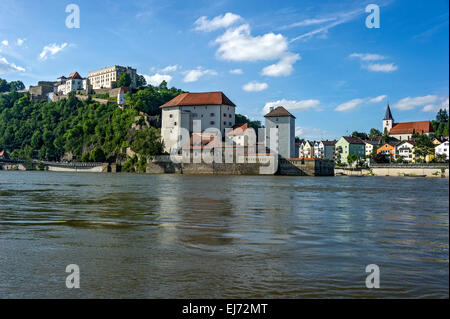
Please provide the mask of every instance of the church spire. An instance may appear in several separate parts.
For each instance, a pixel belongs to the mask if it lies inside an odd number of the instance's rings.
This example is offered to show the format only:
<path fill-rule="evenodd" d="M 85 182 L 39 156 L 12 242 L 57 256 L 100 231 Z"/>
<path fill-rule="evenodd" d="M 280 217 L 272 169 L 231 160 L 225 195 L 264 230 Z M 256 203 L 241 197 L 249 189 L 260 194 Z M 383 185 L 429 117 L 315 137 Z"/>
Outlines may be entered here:
<path fill-rule="evenodd" d="M 392 120 L 392 121 L 394 120 L 390 109 L 389 102 L 386 109 L 386 111 L 385 115 L 384 120 Z"/>

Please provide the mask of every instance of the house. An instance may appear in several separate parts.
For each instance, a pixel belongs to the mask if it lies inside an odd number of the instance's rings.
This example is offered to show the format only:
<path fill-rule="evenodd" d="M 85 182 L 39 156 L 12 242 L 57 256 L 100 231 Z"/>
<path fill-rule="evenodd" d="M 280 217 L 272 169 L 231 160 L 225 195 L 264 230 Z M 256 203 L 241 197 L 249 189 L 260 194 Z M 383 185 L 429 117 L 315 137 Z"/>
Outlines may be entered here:
<path fill-rule="evenodd" d="M 371 156 L 373 152 L 374 148 L 376 152 L 376 150 L 383 144 L 382 136 L 378 137 L 372 138 L 368 140 L 364 140 L 365 146 L 365 155 L 367 156 Z"/>
<path fill-rule="evenodd" d="M 247 131 L 249 128 L 248 123 L 244 123 L 246 124 L 236 126 L 231 130 L 226 133 L 226 136 L 232 140 L 234 145 L 242 146 L 249 145 L 249 139 L 250 135 Z M 254 141 L 250 140 L 250 144 L 255 145 L 257 141 L 256 138 L 256 134 L 252 134 L 254 135 Z"/>
<path fill-rule="evenodd" d="M 325 140 L 327 141 L 323 141 L 317 142 L 317 146 L 314 147 L 314 152 L 315 158 L 321 158 L 325 159 L 334 160 L 335 146 L 337 141 L 335 140 L 331 141 Z"/>
<path fill-rule="evenodd" d="M 335 145 L 336 149 L 336 161 L 344 164 L 348 163 L 347 158 L 350 155 L 354 154 L 360 157 L 365 157 L 365 143 L 361 139 L 357 137 L 343 136 L 337 141 Z"/>
<path fill-rule="evenodd" d="M 413 162 L 413 156 L 414 158 L 413 150 L 416 144 L 414 140 L 410 140 L 408 141 L 403 141 L 395 145 L 395 159 L 399 159 L 400 158 L 408 162 Z"/>
<path fill-rule="evenodd" d="M 32 101 L 40 100 L 44 100 L 49 101 L 50 99 L 51 101 L 50 96 L 54 91 L 54 82 L 44 81 L 39 81 L 37 85 L 38 86 L 31 86 L 29 87 L 30 99 Z"/>
<path fill-rule="evenodd" d="M 395 147 L 394 145 L 389 143 L 385 143 L 384 145 L 380 146 L 377 150 L 377 154 L 388 156 L 392 159 L 394 158 L 395 154 Z"/>
<path fill-rule="evenodd" d="M 59 77 L 58 80 L 55 85 L 56 87 L 56 93 L 60 94 L 67 95 L 71 92 L 79 90 L 87 90 L 88 88 L 88 83 L 87 79 L 83 79 L 78 72 L 74 72 L 70 74 L 68 78 L 67 78 L 63 76 Z"/>
<path fill-rule="evenodd" d="M 299 157 L 302 158 L 313 158 L 314 154 L 314 143 L 309 141 L 305 141 L 301 143 L 299 149 Z"/>
<path fill-rule="evenodd" d="M 449 142 L 448 140 L 435 147 L 435 154 L 436 158 L 438 155 L 445 155 L 447 160 L 449 159 Z"/>
<path fill-rule="evenodd" d="M 182 132 L 188 132 L 189 134 L 196 133 L 200 133 L 208 129 L 209 135 L 219 133 L 224 137 L 226 128 L 232 128 L 235 124 L 235 111 L 236 105 L 222 92 L 206 92 L 204 93 L 183 93 L 161 106 L 162 114 L 162 123 L 161 130 L 166 152 L 169 152 L 174 147 L 178 149 L 188 141 L 183 141 Z"/>
<path fill-rule="evenodd" d="M 88 77 L 93 89 L 98 89 L 107 88 L 111 89 L 116 87 L 117 82 L 121 75 L 125 72 L 129 74 L 131 79 L 131 83 L 130 87 L 135 90 L 136 86 L 136 82 L 137 70 L 130 67 L 125 67 L 116 65 L 109 67 L 104 68 L 94 71 L 90 72 Z"/>
<path fill-rule="evenodd" d="M 401 141 L 411 139 L 414 134 L 418 134 L 423 135 L 423 134 L 428 135 L 434 132 L 432 125 L 430 121 L 407 122 L 399 123 L 395 123 L 389 106 L 388 104 L 386 111 L 385 116 L 383 120 L 383 132 L 388 133 L 390 137 L 395 138 Z"/>
<path fill-rule="evenodd" d="M 121 87 L 118 92 L 117 99 L 117 104 L 122 108 L 124 107 L 126 102 L 125 98 L 125 94 L 129 92 L 129 89 L 125 87 Z"/>
<path fill-rule="evenodd" d="M 270 108 L 270 112 L 265 115 L 265 120 L 266 136 L 265 140 L 266 144 L 266 148 L 269 148 L 271 152 L 277 153 L 285 158 L 294 158 L 296 153 L 295 150 L 295 117 L 282 106 L 279 106 L 275 108 Z M 274 128 L 278 129 L 278 135 L 276 136 L 276 140 L 271 140 L 272 136 L 270 131 Z"/>

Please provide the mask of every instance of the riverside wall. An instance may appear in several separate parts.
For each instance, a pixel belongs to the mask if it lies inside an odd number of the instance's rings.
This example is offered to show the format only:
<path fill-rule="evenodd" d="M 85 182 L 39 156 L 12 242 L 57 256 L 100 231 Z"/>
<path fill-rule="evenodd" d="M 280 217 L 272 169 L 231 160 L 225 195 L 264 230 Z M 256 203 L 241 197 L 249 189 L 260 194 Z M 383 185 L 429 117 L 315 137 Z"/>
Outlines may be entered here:
<path fill-rule="evenodd" d="M 395 165 L 373 166 L 369 168 L 357 169 L 335 168 L 335 173 L 342 173 L 346 175 L 355 176 L 380 176 L 403 177 L 406 175 L 413 176 L 437 177 L 439 178 L 444 177 L 449 178 L 449 166 L 445 164 L 440 165 L 413 165 L 407 166 Z"/>

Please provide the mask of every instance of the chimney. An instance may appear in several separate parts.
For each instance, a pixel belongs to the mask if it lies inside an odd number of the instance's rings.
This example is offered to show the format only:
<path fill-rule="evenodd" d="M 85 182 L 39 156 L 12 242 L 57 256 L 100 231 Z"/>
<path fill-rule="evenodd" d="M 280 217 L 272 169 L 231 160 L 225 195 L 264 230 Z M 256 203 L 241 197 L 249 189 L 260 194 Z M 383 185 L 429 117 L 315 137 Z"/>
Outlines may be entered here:
<path fill-rule="evenodd" d="M 274 109 L 274 107 L 270 107 L 270 111 L 273 111 Z"/>

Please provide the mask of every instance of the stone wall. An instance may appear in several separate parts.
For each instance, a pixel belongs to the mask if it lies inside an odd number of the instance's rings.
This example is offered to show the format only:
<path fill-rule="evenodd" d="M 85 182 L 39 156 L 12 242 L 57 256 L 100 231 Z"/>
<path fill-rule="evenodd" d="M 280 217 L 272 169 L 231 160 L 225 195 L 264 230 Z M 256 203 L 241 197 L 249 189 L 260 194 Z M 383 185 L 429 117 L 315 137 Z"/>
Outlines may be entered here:
<path fill-rule="evenodd" d="M 281 159 L 280 162 L 279 175 L 303 176 L 334 176 L 334 161 L 323 159 Z"/>

